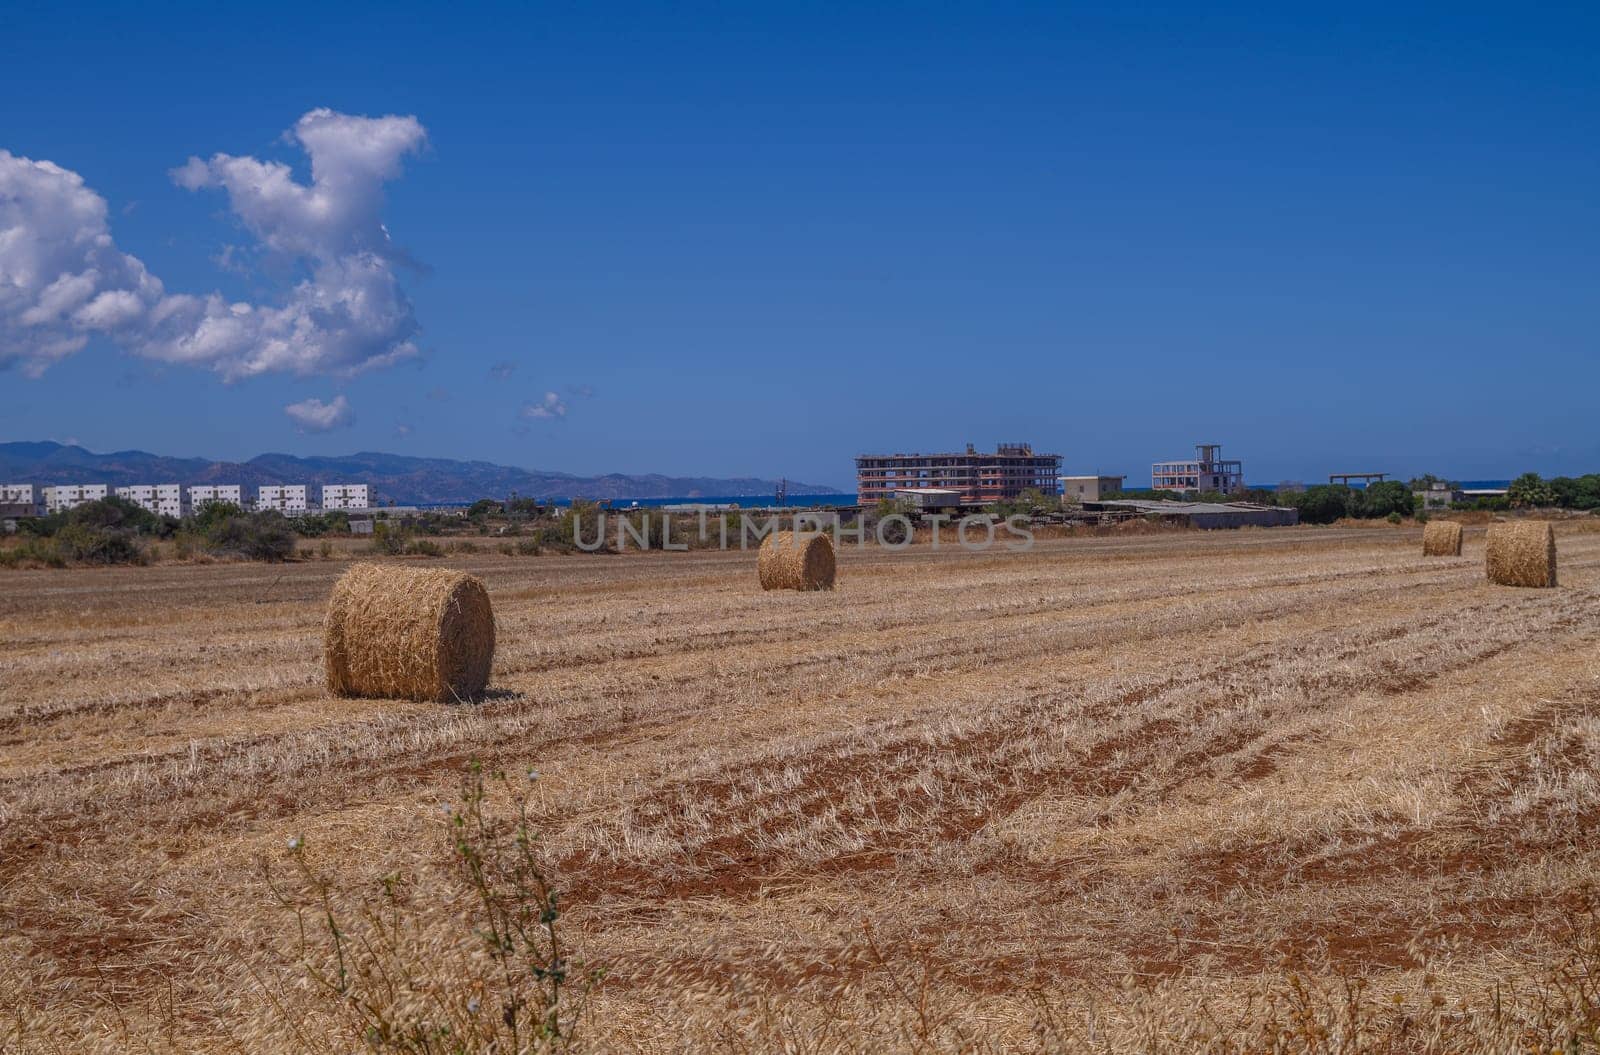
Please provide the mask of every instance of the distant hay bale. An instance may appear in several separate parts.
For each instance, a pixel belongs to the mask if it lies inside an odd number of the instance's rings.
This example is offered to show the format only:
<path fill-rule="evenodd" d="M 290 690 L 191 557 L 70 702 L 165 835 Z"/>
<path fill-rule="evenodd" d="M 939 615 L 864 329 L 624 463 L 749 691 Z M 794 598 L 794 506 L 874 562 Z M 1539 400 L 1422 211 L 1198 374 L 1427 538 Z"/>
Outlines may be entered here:
<path fill-rule="evenodd" d="M 807 591 L 814 590 L 831 590 L 834 585 L 836 566 L 833 546 L 828 534 L 819 532 L 798 533 L 792 532 L 775 532 L 764 539 L 759 550 L 758 561 L 759 578 L 763 590 L 787 589 Z"/>
<path fill-rule="evenodd" d="M 1547 521 L 1494 522 L 1488 528 L 1486 554 L 1486 570 L 1488 579 L 1492 582 L 1505 585 L 1542 588 L 1557 586 L 1557 554 L 1553 526 Z"/>
<path fill-rule="evenodd" d="M 1461 524 L 1449 521 L 1434 520 L 1425 525 L 1423 535 L 1423 555 L 1428 556 L 1461 556 L 1463 531 Z"/>
<path fill-rule="evenodd" d="M 486 590 L 479 578 L 446 569 L 414 569 L 357 563 L 336 583 L 330 599 L 324 633 L 325 664 L 328 687 L 336 695 L 401 698 L 439 703 L 480 697 L 488 681 L 495 647 L 495 619 Z"/>

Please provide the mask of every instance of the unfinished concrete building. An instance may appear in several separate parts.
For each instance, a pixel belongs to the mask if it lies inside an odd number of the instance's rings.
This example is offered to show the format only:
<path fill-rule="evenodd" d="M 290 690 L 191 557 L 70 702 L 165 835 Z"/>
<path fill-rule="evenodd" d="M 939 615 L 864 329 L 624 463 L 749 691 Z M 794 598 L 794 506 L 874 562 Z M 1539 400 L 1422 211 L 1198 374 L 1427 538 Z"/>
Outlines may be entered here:
<path fill-rule="evenodd" d="M 863 506 L 896 497 L 896 492 L 908 489 L 954 490 L 960 494 L 960 504 L 974 506 L 1018 498 L 1024 490 L 1036 490 L 1047 496 L 1057 495 L 1061 455 L 1035 453 L 1029 443 L 1001 443 L 993 453 L 981 453 L 970 443 L 964 452 L 938 453 L 902 453 L 857 456 L 858 500 Z"/>
<path fill-rule="evenodd" d="M 1152 469 L 1152 490 L 1216 492 L 1230 494 L 1245 491 L 1242 461 L 1221 459 L 1221 444 L 1198 444 L 1194 459 L 1160 462 L 1154 463 Z"/>

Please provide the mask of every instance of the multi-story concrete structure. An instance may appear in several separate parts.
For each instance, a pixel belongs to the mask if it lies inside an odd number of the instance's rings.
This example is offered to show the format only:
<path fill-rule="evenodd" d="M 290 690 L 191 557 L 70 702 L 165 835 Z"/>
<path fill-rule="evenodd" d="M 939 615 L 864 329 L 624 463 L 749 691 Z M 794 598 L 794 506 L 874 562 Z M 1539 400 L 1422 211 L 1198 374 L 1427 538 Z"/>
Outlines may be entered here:
<path fill-rule="evenodd" d="M 286 514 L 304 513 L 307 509 L 307 485 L 265 485 L 258 488 L 257 510 L 274 510 Z"/>
<path fill-rule="evenodd" d="M 47 513 L 62 511 L 88 502 L 102 500 L 107 497 L 108 487 L 103 484 L 51 485 L 42 489 L 43 503 Z"/>
<path fill-rule="evenodd" d="M 952 489 L 960 492 L 962 505 L 979 505 L 1016 498 L 1025 490 L 1034 489 L 1046 495 L 1056 495 L 1061 456 L 1057 454 L 1036 454 L 1028 443 L 1002 443 L 994 453 L 980 453 L 969 443 L 964 453 L 861 455 L 856 460 L 858 475 L 858 501 L 864 505 L 895 497 L 897 491 L 906 489 Z"/>
<path fill-rule="evenodd" d="M 327 510 L 364 510 L 370 507 L 370 489 L 368 484 L 347 484 L 345 485 L 323 485 L 322 490 L 322 509 Z"/>
<path fill-rule="evenodd" d="M 38 514 L 33 484 L 0 484 L 0 527 L 7 532 L 15 531 L 17 519 L 30 518 Z"/>
<path fill-rule="evenodd" d="M 1062 497 L 1065 502 L 1077 504 L 1100 501 L 1104 496 L 1125 490 L 1125 476 L 1100 475 L 1088 475 L 1086 476 L 1064 476 L 1060 477 Z"/>
<path fill-rule="evenodd" d="M 1220 459 L 1221 444 L 1202 444 L 1196 446 L 1196 454 L 1192 460 L 1172 461 L 1154 463 L 1152 470 L 1152 489 L 1160 490 L 1219 492 L 1225 494 L 1241 492 L 1245 487 L 1241 461 Z"/>
<path fill-rule="evenodd" d="M 0 505 L 13 506 L 25 505 L 31 508 L 35 506 L 36 502 L 34 484 L 0 484 Z"/>
<path fill-rule="evenodd" d="M 136 485 L 116 487 L 115 491 L 117 496 L 134 503 L 157 515 L 176 517 L 182 516 L 181 487 L 177 484 L 164 484 L 162 485 Z"/>
<path fill-rule="evenodd" d="M 216 503 L 229 503 L 243 508 L 242 489 L 240 485 L 195 485 L 188 488 L 190 509 L 194 512 L 199 512 L 204 506 Z"/>

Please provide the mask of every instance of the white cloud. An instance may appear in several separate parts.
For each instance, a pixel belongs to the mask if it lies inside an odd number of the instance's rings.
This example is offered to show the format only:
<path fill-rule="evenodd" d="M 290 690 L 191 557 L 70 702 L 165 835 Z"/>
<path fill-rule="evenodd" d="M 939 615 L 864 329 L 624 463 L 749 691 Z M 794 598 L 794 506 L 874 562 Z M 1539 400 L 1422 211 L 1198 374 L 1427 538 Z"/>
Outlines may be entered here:
<path fill-rule="evenodd" d="M 564 400 L 555 391 L 547 391 L 541 401 L 527 404 L 520 410 L 519 417 L 525 420 L 554 420 L 566 417 L 568 407 Z"/>
<path fill-rule="evenodd" d="M 233 213 L 267 253 L 287 260 L 305 274 L 276 305 L 231 304 L 220 295 L 168 294 L 138 259 L 117 251 L 106 222 L 107 204 L 76 174 L 49 162 L 34 162 L 0 150 L 0 368 L 15 363 L 34 376 L 80 349 L 98 332 L 138 355 L 214 369 L 229 380 L 272 372 L 349 375 L 416 356 L 420 327 L 393 270 L 405 257 L 392 244 L 380 217 L 385 182 L 398 176 L 402 158 L 424 146 L 427 133 L 414 117 L 359 118 L 322 109 L 305 114 L 290 133 L 311 158 L 312 182 L 299 184 L 286 164 L 218 153 L 206 161 L 194 157 L 171 173 L 176 183 L 192 190 L 214 187 L 226 191 Z M 236 267 L 240 251 L 229 246 L 222 260 Z"/>
<path fill-rule="evenodd" d="M 116 333 L 162 298 L 162 285 L 140 261 L 117 250 L 108 231 L 106 201 L 89 189 L 79 175 L 46 161 L 33 161 L 0 149 L 0 368 L 17 364 L 29 376 L 37 376 L 54 363 L 80 350 L 95 333 Z"/>
<path fill-rule="evenodd" d="M 284 411 L 294 421 L 302 432 L 324 432 L 350 425 L 354 420 L 354 414 L 345 396 L 341 395 L 326 403 L 313 397 L 285 406 Z"/>

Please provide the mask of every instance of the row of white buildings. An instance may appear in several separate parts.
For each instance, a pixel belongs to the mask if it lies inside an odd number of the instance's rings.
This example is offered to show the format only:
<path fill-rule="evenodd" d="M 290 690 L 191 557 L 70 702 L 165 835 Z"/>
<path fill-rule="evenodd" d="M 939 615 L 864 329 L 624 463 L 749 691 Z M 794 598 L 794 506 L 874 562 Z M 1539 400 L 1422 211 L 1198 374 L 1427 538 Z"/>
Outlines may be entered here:
<path fill-rule="evenodd" d="M 371 507 L 372 495 L 368 484 L 342 484 L 321 486 L 321 507 L 311 507 L 309 499 L 313 490 L 306 485 L 266 485 L 259 487 L 254 503 L 246 502 L 241 485 L 195 485 L 187 488 L 187 503 L 180 484 L 132 485 L 110 489 L 104 484 L 78 484 L 47 486 L 36 489 L 33 484 L 0 484 L 0 506 L 49 514 L 108 497 L 112 493 L 159 515 L 178 517 L 213 503 L 227 503 L 258 510 L 275 510 L 287 515 L 304 514 L 315 508 L 323 510 L 365 510 Z"/>

